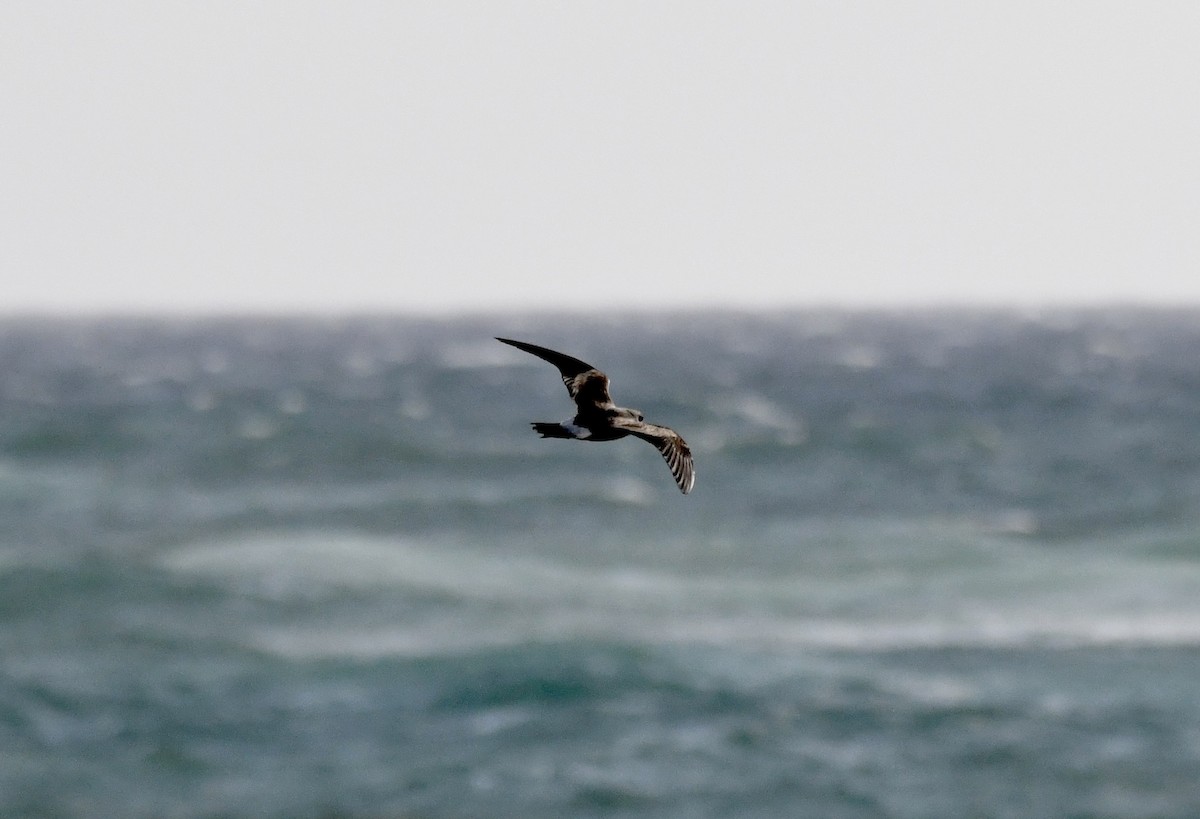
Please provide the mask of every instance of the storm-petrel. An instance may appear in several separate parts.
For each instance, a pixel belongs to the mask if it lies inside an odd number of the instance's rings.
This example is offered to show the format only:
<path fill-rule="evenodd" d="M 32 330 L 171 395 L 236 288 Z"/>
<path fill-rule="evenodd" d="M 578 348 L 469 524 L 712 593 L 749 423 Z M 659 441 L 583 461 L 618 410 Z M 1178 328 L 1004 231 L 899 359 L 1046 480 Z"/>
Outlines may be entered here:
<path fill-rule="evenodd" d="M 619 407 L 614 404 L 608 392 L 609 379 L 603 372 L 578 359 L 534 344 L 497 337 L 499 341 L 537 356 L 557 367 L 572 399 L 578 408 L 573 419 L 559 423 L 549 422 L 532 422 L 530 426 L 544 438 L 562 438 L 595 441 L 610 441 L 633 435 L 651 443 L 661 453 L 682 493 L 687 494 L 693 487 L 695 479 L 693 461 L 689 447 L 681 436 L 668 427 L 646 423 L 640 411 Z"/>

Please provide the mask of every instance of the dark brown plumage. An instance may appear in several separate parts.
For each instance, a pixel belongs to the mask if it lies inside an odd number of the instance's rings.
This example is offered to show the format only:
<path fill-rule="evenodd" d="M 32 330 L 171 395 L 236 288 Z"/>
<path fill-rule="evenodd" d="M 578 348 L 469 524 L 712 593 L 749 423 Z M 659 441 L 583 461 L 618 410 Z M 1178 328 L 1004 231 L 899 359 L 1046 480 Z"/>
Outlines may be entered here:
<path fill-rule="evenodd" d="M 646 423 L 641 412 L 616 406 L 609 395 L 609 379 L 602 371 L 574 357 L 530 343 L 497 337 L 497 340 L 534 355 L 556 366 L 577 409 L 576 415 L 569 421 L 560 423 L 546 422 L 532 422 L 531 427 L 544 437 L 599 441 L 610 441 L 632 435 L 652 444 L 664 458 L 681 492 L 687 494 L 694 487 L 695 473 L 690 448 L 680 435 L 668 427 Z"/>

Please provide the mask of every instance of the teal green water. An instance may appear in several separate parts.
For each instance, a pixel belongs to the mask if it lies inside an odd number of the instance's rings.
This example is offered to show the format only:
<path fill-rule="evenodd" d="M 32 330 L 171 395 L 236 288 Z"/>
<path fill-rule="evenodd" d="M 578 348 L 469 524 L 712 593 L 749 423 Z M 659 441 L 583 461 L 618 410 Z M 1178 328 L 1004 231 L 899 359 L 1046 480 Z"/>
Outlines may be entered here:
<path fill-rule="evenodd" d="M 1200 312 L 1110 311 L 1073 313 L 848 313 L 620 315 L 581 323 L 535 314 L 454 319 L 4 320 L 0 332 L 0 815 L 18 817 L 1196 817 L 1200 804 Z M 529 340 L 585 359 L 610 373 L 614 399 L 682 432 L 696 453 L 697 488 L 684 498 L 655 450 L 636 440 L 599 444 L 537 439 L 527 422 L 568 417 L 567 393 L 550 365 L 494 342 L 495 334 Z"/>

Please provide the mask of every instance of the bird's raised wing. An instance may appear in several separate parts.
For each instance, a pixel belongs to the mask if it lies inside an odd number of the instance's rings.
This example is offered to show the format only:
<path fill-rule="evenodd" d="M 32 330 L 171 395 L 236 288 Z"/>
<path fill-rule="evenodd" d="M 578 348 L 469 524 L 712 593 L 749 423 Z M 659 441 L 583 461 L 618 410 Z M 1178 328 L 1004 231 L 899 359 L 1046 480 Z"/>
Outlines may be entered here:
<path fill-rule="evenodd" d="M 682 494 L 688 494 L 694 486 L 695 478 L 694 464 L 689 446 L 679 434 L 667 427 L 629 419 L 616 419 L 613 425 L 627 430 L 631 434 L 651 443 L 661 454 L 668 466 Z"/>
<path fill-rule="evenodd" d="M 559 371 L 571 398 L 581 410 L 612 407 L 613 403 L 608 391 L 609 380 L 603 372 L 581 360 L 541 346 L 515 340 L 497 337 L 499 341 L 534 355 L 554 365 Z"/>

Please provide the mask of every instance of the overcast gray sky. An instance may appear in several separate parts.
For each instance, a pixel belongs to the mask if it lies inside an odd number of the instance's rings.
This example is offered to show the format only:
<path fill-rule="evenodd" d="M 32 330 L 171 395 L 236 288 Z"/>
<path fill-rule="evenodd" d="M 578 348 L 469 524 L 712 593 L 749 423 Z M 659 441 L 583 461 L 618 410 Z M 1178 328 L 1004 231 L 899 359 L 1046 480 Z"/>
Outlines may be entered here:
<path fill-rule="evenodd" d="M 609 305 L 643 307 L 1168 302 L 1200 300 L 1200 2 L 586 2 L 114 2 L 0 2 L 0 310 L 433 310 L 560 306 L 585 297 Z"/>

